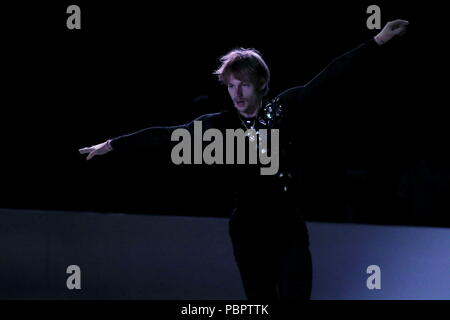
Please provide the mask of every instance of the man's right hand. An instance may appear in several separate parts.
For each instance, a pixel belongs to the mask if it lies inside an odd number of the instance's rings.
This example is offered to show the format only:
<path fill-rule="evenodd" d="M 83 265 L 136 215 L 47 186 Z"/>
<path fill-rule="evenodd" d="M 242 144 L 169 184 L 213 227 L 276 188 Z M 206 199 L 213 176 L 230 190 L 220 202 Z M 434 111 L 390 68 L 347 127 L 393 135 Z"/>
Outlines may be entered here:
<path fill-rule="evenodd" d="M 110 144 L 110 140 L 90 147 L 88 147 L 79 149 L 80 154 L 84 154 L 89 153 L 86 159 L 86 160 L 90 160 L 93 157 L 97 155 L 102 155 L 112 151 L 112 148 Z"/>

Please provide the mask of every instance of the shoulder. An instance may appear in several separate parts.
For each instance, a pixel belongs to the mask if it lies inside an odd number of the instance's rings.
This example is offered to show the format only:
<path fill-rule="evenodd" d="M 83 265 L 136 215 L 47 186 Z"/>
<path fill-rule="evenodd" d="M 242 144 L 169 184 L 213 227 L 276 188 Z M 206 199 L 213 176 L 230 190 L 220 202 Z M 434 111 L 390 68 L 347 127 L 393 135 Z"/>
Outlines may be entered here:
<path fill-rule="evenodd" d="M 212 113 L 205 114 L 198 117 L 194 120 L 192 121 L 201 121 L 203 126 L 205 129 L 210 128 L 220 128 L 226 125 L 228 122 L 232 113 L 228 110 L 223 110 L 223 111 Z"/>
<path fill-rule="evenodd" d="M 228 111 L 224 111 L 214 113 L 210 113 L 202 115 L 196 118 L 194 121 L 214 120 L 216 120 L 220 119 L 224 117 Z"/>
<path fill-rule="evenodd" d="M 304 95 L 306 90 L 305 86 L 301 85 L 303 86 L 298 86 L 290 88 L 286 90 L 279 94 L 276 98 L 277 99 L 281 102 L 288 103 L 292 101 L 293 100 L 298 100 Z"/>

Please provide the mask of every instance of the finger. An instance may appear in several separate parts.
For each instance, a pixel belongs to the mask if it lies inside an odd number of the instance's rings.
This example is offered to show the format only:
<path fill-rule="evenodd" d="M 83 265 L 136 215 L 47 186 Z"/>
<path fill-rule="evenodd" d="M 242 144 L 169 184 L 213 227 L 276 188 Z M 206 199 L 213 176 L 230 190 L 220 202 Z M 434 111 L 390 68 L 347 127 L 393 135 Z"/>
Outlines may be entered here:
<path fill-rule="evenodd" d="M 408 20 L 400 19 L 396 19 L 388 22 L 389 23 L 407 23 L 408 25 L 409 21 Z"/>
<path fill-rule="evenodd" d="M 91 152 L 87 157 L 86 160 L 90 160 L 95 154 L 95 152 Z"/>
<path fill-rule="evenodd" d="M 409 24 L 409 22 L 405 20 L 397 20 L 393 22 L 392 27 L 394 29 L 398 28 L 405 27 Z"/>
<path fill-rule="evenodd" d="M 403 25 L 408 25 L 409 23 L 409 21 L 400 19 L 396 20 L 397 22 Z"/>
<path fill-rule="evenodd" d="M 85 148 L 79 149 L 79 152 L 82 154 L 88 153 L 94 150 L 92 149 L 94 148 L 89 147 Z"/>

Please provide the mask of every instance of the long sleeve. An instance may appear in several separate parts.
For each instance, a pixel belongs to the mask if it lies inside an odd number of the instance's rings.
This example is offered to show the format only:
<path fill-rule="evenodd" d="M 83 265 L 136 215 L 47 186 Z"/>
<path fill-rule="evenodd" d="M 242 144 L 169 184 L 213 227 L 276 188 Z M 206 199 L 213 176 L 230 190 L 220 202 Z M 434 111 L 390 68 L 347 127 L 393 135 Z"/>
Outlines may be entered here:
<path fill-rule="evenodd" d="M 129 134 L 119 136 L 111 139 L 111 145 L 114 151 L 124 152 L 131 151 L 141 151 L 162 149 L 166 149 L 170 147 L 172 142 L 171 140 L 172 132 L 178 129 L 187 129 L 192 135 L 194 128 L 194 121 L 202 121 L 203 126 L 207 128 L 213 127 L 217 121 L 218 116 L 220 113 L 214 114 L 205 114 L 190 122 L 189 123 L 177 126 L 161 127 L 151 127 Z"/>
<path fill-rule="evenodd" d="M 184 126 L 176 126 L 174 127 L 151 127 L 143 129 L 133 133 L 119 136 L 111 139 L 111 145 L 114 151 L 122 152 L 135 151 L 142 151 L 152 149 L 156 149 L 166 147 L 169 145 L 172 132 L 177 128 L 181 128 Z"/>
<path fill-rule="evenodd" d="M 350 82 L 360 82 L 365 80 L 361 77 L 369 76 L 373 70 L 374 55 L 380 50 L 380 47 L 373 38 L 366 41 L 357 47 L 347 52 L 336 58 L 329 64 L 324 69 L 305 85 L 291 88 L 281 93 L 279 97 L 282 104 L 286 104 L 289 117 L 296 117 L 302 110 L 305 104 L 312 102 L 317 103 L 329 94 L 336 91 L 341 90 L 345 91 Z"/>

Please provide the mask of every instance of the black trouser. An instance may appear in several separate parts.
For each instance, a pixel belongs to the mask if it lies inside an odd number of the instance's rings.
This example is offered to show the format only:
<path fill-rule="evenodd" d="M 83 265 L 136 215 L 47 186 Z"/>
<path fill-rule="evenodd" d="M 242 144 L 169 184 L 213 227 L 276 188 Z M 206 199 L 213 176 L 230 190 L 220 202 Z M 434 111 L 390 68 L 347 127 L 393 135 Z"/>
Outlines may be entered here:
<path fill-rule="evenodd" d="M 270 215 L 260 212 L 249 213 L 239 209 L 234 212 L 229 223 L 229 229 L 234 251 L 234 255 L 238 265 L 246 294 L 249 300 L 303 300 L 310 299 L 312 287 L 312 265 L 309 247 L 308 233 L 304 222 L 295 212 L 278 209 L 272 211 Z"/>

